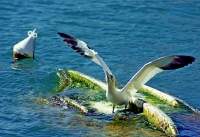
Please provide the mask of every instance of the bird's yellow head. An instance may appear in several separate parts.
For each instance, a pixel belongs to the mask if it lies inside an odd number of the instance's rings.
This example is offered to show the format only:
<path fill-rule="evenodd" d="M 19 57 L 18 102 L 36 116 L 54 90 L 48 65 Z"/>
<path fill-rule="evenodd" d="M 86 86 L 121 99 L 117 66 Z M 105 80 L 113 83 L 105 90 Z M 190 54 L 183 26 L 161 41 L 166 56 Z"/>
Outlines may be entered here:
<path fill-rule="evenodd" d="M 106 79 L 108 84 L 110 85 L 110 84 L 115 86 L 115 77 L 114 76 L 110 74 L 106 71 Z"/>

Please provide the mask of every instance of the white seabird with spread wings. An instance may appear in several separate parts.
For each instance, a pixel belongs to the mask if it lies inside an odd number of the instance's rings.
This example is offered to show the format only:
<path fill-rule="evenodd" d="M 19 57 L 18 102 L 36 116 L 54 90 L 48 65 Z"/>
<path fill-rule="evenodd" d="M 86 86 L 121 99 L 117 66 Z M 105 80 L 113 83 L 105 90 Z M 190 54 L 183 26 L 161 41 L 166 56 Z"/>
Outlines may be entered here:
<path fill-rule="evenodd" d="M 106 76 L 106 80 L 108 85 L 108 88 L 106 94 L 107 99 L 113 104 L 113 108 L 112 113 L 114 113 L 114 109 L 116 105 L 125 105 L 125 110 L 132 96 L 147 82 L 158 73 L 159 73 L 165 70 L 172 70 L 176 69 L 181 68 L 190 64 L 195 61 L 195 58 L 191 56 L 179 55 L 175 55 L 162 57 L 152 61 L 144 65 L 130 80 L 125 86 L 121 89 L 120 90 L 115 87 L 115 78 L 108 67 L 102 59 L 98 54 L 98 53 L 93 50 L 84 42 L 76 38 L 63 33 L 58 33 L 58 34 L 65 39 L 63 41 L 67 43 L 70 47 L 78 53 L 85 57 L 89 58 L 96 63 L 102 67 Z"/>

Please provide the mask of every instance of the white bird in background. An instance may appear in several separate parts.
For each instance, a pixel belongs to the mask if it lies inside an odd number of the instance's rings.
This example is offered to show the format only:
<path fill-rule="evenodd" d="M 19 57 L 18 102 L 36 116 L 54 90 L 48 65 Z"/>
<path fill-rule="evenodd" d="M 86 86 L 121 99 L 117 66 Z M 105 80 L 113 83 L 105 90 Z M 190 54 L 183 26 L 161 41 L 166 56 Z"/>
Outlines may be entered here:
<path fill-rule="evenodd" d="M 58 33 L 58 34 L 65 39 L 63 41 L 67 43 L 71 48 L 83 56 L 89 58 L 102 67 L 106 76 L 107 84 L 108 84 L 108 88 L 106 92 L 106 96 L 108 100 L 112 103 L 113 107 L 112 113 L 114 113 L 114 109 L 116 105 L 125 105 L 125 110 L 132 96 L 147 82 L 158 73 L 162 72 L 164 70 L 172 70 L 176 69 L 181 68 L 190 64 L 195 61 L 195 58 L 191 56 L 179 55 L 167 56 L 159 58 L 148 63 L 143 66 L 130 80 L 124 87 L 120 90 L 115 87 L 115 78 L 108 67 L 102 59 L 98 54 L 98 53 L 93 50 L 84 42 L 78 39 L 63 33 Z"/>

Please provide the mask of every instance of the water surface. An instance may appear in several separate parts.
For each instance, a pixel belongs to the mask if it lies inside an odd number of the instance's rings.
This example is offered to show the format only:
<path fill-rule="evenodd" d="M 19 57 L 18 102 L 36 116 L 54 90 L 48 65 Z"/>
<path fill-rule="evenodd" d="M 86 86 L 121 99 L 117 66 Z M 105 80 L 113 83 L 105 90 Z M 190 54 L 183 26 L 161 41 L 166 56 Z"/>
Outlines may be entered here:
<path fill-rule="evenodd" d="M 200 58 L 199 50 L 200 28 L 200 3 L 198 0 L 182 1 L 173 0 L 163 1 L 150 1 L 142 0 L 138 1 L 126 0 L 106 0 L 98 1 L 92 0 L 89 2 L 84 0 L 80 1 L 64 0 L 55 1 L 41 0 L 32 0 L 22 1 L 14 0 L 10 1 L 2 0 L 0 3 L 0 38 L 1 53 L 0 66 L 0 80 L 1 84 L 0 88 L 1 92 L 0 101 L 0 135 L 3 136 L 112 136 L 159 136 L 165 134 L 146 125 L 144 120 L 137 116 L 128 117 L 128 122 L 116 123 L 112 115 L 95 115 L 89 116 L 81 114 L 78 110 L 72 109 L 68 110 L 46 104 L 42 105 L 36 99 L 48 99 L 55 94 L 54 87 L 60 81 L 56 74 L 60 69 L 70 69 L 79 71 L 99 79 L 104 80 L 104 74 L 100 67 L 89 60 L 80 56 L 65 45 L 62 40 L 57 34 L 57 32 L 67 33 L 85 41 L 94 49 L 98 52 L 110 68 L 117 80 L 119 85 L 123 85 L 146 63 L 159 57 L 174 54 L 182 54 L 194 56 L 197 61 L 191 65 L 179 70 L 163 72 L 152 79 L 146 84 L 174 96 L 182 99 L 196 109 L 200 110 L 199 78 Z M 13 64 L 12 53 L 13 45 L 27 37 L 27 31 L 37 29 L 38 36 L 36 43 L 35 59 L 28 59 L 19 61 Z M 200 133 L 199 114 L 181 113 L 177 115 L 170 115 L 177 126 L 181 136 L 198 136 Z M 61 94 L 71 94 L 78 92 L 80 95 L 84 90 L 74 88 L 67 89 Z"/>

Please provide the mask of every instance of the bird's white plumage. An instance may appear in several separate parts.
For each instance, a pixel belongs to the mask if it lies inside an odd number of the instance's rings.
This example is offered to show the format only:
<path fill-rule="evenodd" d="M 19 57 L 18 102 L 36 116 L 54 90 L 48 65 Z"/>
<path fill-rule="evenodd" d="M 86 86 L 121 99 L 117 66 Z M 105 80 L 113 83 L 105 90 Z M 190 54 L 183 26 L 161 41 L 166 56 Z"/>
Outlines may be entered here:
<path fill-rule="evenodd" d="M 121 91 L 124 92 L 129 92 L 133 95 L 147 82 L 157 74 L 163 71 L 164 70 L 159 67 L 165 66 L 171 62 L 172 62 L 173 58 L 173 56 L 165 56 L 167 57 L 163 57 L 148 63 L 143 66 L 130 80 L 124 87 Z"/>
<path fill-rule="evenodd" d="M 95 54 L 97 54 L 94 50 L 90 49 L 89 48 L 85 42 L 78 39 L 77 40 L 77 47 L 83 50 L 85 55 L 91 57 L 91 60 L 95 62 L 96 64 L 100 65 L 102 64 L 100 64 L 98 59 L 96 59 Z"/>
<path fill-rule="evenodd" d="M 113 105 L 113 113 L 115 105 L 127 105 L 132 96 L 147 82 L 158 73 L 162 72 L 164 70 L 171 70 L 180 68 L 186 66 L 191 63 L 196 59 L 190 56 L 168 56 L 159 58 L 144 65 L 130 80 L 124 87 L 120 90 L 115 87 L 115 78 L 108 67 L 103 60 L 98 54 L 98 53 L 93 50 L 84 42 L 78 39 L 62 33 L 57 33 L 62 37 L 63 37 L 65 42 L 73 49 L 80 54 L 91 59 L 96 63 L 102 67 L 106 76 L 108 85 L 108 88 L 106 94 L 107 98 Z"/>
<path fill-rule="evenodd" d="M 77 46 L 82 49 L 82 50 L 86 52 L 89 48 L 88 48 L 87 44 L 83 41 L 77 39 Z"/>
<path fill-rule="evenodd" d="M 98 54 L 98 53 L 94 51 L 95 50 L 89 48 L 87 44 L 83 41 L 80 40 L 76 38 L 77 42 L 77 47 L 83 50 L 85 55 L 88 56 L 90 56 L 92 61 L 94 61 L 94 62 L 102 67 L 105 73 L 107 72 L 105 71 L 110 72 L 108 73 L 112 75 L 112 74 L 110 70 L 106 64 L 103 60 Z"/>
<path fill-rule="evenodd" d="M 111 76 L 112 74 L 112 73 L 106 64 L 103 60 L 98 54 L 96 51 L 95 57 L 96 61 L 97 59 L 98 61 L 100 64 L 100 65 L 103 69 L 106 76 L 106 72 L 108 72 Z"/>

